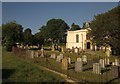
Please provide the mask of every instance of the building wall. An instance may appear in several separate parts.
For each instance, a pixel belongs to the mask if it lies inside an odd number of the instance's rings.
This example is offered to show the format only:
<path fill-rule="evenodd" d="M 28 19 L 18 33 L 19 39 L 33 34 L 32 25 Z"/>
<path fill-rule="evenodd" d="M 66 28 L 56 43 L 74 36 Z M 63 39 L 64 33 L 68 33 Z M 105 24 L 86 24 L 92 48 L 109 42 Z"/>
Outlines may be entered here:
<path fill-rule="evenodd" d="M 84 50 L 85 48 L 86 50 L 86 45 L 85 47 L 86 41 L 86 35 L 88 31 L 87 29 L 83 29 L 81 30 L 71 31 L 67 31 L 67 36 L 66 41 L 67 39 L 66 48 L 68 48 L 72 49 L 72 47 L 77 48 L 75 47 L 79 48 L 82 47 L 80 48 Z M 77 44 L 76 39 L 76 35 L 79 35 L 79 42 Z"/>

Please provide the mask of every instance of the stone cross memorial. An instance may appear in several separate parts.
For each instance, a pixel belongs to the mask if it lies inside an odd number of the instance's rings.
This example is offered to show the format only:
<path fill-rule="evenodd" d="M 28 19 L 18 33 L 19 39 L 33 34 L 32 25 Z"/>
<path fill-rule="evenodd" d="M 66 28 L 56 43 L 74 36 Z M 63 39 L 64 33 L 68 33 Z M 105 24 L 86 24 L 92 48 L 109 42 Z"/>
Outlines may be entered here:
<path fill-rule="evenodd" d="M 44 57 L 44 50 L 42 46 L 41 50 L 41 54 L 40 57 Z"/>

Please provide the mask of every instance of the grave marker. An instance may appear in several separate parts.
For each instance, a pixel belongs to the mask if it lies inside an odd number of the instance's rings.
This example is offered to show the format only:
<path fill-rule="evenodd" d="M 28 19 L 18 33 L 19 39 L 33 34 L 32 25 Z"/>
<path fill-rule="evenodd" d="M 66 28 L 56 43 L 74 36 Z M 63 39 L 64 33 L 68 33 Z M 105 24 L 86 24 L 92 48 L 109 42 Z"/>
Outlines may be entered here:
<path fill-rule="evenodd" d="M 87 57 L 88 56 L 84 55 L 82 57 L 83 62 L 87 62 Z"/>
<path fill-rule="evenodd" d="M 82 61 L 76 61 L 75 64 L 75 71 L 78 72 L 82 72 L 83 70 L 83 65 Z"/>
<path fill-rule="evenodd" d="M 103 59 L 100 59 L 99 63 L 100 63 L 102 68 L 105 68 L 105 64 Z"/>
<path fill-rule="evenodd" d="M 63 70 L 67 70 L 68 68 L 68 60 L 69 59 L 66 58 L 62 59 L 62 68 Z"/>
<path fill-rule="evenodd" d="M 82 61 L 82 58 L 77 58 L 77 61 Z"/>
<path fill-rule="evenodd" d="M 93 66 L 93 73 L 97 74 L 101 74 L 101 64 L 99 63 L 94 63 Z"/>
<path fill-rule="evenodd" d="M 50 59 L 51 58 L 56 59 L 56 54 L 55 53 L 51 53 Z"/>

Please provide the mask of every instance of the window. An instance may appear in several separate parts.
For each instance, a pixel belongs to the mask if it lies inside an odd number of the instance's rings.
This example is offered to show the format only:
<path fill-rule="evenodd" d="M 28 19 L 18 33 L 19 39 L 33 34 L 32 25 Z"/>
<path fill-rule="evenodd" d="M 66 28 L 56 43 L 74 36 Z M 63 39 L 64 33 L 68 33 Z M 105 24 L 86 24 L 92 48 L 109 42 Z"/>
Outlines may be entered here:
<path fill-rule="evenodd" d="M 79 35 L 77 33 L 76 38 L 76 43 L 80 42 L 79 41 Z"/>

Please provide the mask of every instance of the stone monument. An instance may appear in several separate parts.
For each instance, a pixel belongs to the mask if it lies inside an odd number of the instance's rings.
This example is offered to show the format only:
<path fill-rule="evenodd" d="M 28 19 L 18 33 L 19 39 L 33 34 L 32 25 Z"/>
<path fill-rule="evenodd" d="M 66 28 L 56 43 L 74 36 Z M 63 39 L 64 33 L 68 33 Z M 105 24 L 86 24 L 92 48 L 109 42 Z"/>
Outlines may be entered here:
<path fill-rule="evenodd" d="M 69 59 L 66 58 L 62 59 L 62 68 L 63 70 L 67 70 L 68 68 L 68 60 Z"/>

